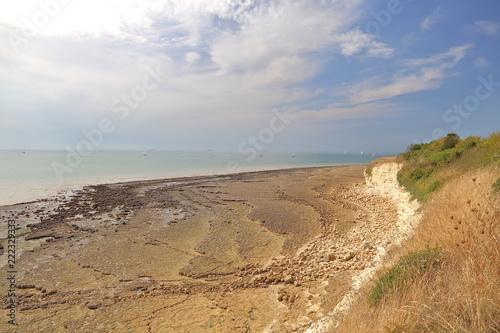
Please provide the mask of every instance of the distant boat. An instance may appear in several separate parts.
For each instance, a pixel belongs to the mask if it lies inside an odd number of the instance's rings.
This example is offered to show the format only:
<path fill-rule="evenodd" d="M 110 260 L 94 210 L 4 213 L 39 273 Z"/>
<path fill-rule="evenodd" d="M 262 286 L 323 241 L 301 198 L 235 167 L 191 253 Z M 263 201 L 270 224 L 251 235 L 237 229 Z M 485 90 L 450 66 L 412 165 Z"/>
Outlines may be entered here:
<path fill-rule="evenodd" d="M 25 148 L 22 153 L 25 154 L 26 152 Z"/>
<path fill-rule="evenodd" d="M 295 156 L 295 154 L 292 154 L 291 157 L 294 158 Z"/>
<path fill-rule="evenodd" d="M 347 154 L 347 152 L 348 151 L 344 150 L 344 154 Z"/>
<path fill-rule="evenodd" d="M 376 157 L 375 156 L 374 152 L 372 155 L 372 158 Z"/>
<path fill-rule="evenodd" d="M 361 151 L 360 155 L 363 155 L 363 151 Z"/>
<path fill-rule="evenodd" d="M 148 155 L 148 151 L 146 149 L 143 153 L 143 156 L 147 156 Z"/>

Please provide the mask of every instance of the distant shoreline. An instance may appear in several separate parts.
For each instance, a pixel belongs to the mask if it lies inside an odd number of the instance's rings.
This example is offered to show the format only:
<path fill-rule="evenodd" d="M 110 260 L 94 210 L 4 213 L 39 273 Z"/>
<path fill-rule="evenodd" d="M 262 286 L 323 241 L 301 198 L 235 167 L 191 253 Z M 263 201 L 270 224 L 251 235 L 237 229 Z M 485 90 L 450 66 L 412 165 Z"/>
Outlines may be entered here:
<path fill-rule="evenodd" d="M 325 168 L 364 165 L 368 163 L 347 163 L 345 164 L 327 165 L 319 166 L 293 167 L 285 168 L 281 167 L 273 168 L 240 170 L 233 173 L 224 173 L 192 175 L 185 176 L 179 175 L 174 175 L 161 178 L 154 177 L 150 178 L 145 177 L 120 180 L 103 180 L 103 181 L 68 184 L 57 186 L 57 184 L 52 188 L 34 189 L 29 187 L 25 188 L 21 187 L 9 192 L 11 193 L 17 193 L 7 199 L 4 195 L 0 195 L 0 207 L 12 206 L 50 200 L 63 200 L 69 197 L 74 193 L 88 187 L 103 185 L 123 185 L 172 181 L 179 181 L 188 182 L 193 180 L 212 179 L 233 176 L 242 176 L 248 174 L 254 174 L 274 172 Z M 25 195 L 29 193 L 32 195 Z"/>

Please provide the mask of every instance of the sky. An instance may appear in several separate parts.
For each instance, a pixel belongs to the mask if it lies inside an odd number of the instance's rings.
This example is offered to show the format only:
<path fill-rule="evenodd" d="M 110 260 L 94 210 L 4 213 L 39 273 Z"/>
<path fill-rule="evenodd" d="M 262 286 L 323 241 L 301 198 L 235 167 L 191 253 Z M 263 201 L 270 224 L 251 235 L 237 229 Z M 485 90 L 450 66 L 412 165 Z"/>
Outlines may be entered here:
<path fill-rule="evenodd" d="M 307 151 L 347 151 L 402 152 L 409 144 L 429 141 L 453 132 L 463 137 L 470 135 L 486 136 L 500 129 L 500 2 L 496 0 L 439 0 L 435 1 L 395 0 L 296 0 L 85 0 L 63 0 L 13 1 L 0 0 L 0 149 L 164 149 L 241 150 L 252 146 L 262 150 Z"/>

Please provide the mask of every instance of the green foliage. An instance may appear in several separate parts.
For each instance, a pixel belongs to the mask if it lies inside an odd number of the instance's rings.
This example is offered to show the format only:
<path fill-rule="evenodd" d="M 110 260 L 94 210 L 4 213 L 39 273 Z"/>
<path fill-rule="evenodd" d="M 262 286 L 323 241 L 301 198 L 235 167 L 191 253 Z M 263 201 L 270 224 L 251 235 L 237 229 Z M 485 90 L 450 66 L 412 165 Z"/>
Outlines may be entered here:
<path fill-rule="evenodd" d="M 437 166 L 441 166 L 450 162 L 459 157 L 460 157 L 460 152 L 456 149 L 452 148 L 448 148 L 448 149 L 442 151 L 434 152 L 428 156 L 428 161 L 431 163 Z"/>
<path fill-rule="evenodd" d="M 491 165 L 495 165 L 500 166 L 500 133 L 494 133 L 490 137 L 482 139 L 476 136 L 470 136 L 462 140 L 454 133 L 450 133 L 446 137 L 424 144 L 416 144 L 410 145 L 406 151 L 398 156 L 398 161 L 403 163 L 403 167 L 398 174 L 398 181 L 417 199 L 422 202 L 426 201 L 431 193 L 437 190 L 447 181 L 453 178 L 456 174 L 476 168 Z"/>
<path fill-rule="evenodd" d="M 424 149 L 427 145 L 428 144 L 421 143 L 419 144 L 413 144 L 408 147 L 407 152 L 411 152 L 420 150 Z"/>
<path fill-rule="evenodd" d="M 365 172 L 368 177 L 371 177 L 372 175 L 372 168 L 368 168 L 364 170 L 366 171 Z"/>
<path fill-rule="evenodd" d="M 495 181 L 496 182 L 492 184 L 492 188 L 494 192 L 500 193 L 500 177 Z"/>
<path fill-rule="evenodd" d="M 459 143 L 460 139 L 460 137 L 455 133 L 449 133 L 443 140 L 443 144 L 441 150 L 445 150 L 453 148 Z"/>
<path fill-rule="evenodd" d="M 439 181 L 435 181 L 429 185 L 426 190 L 426 194 L 430 193 L 436 190 L 441 186 L 441 182 Z"/>
<path fill-rule="evenodd" d="M 458 150 L 459 152 L 463 152 L 469 149 L 476 147 L 477 145 L 481 140 L 481 138 L 477 136 L 469 136 L 464 140 L 460 142 L 458 146 Z"/>
<path fill-rule="evenodd" d="M 376 305 L 387 296 L 393 292 L 402 289 L 417 277 L 422 275 L 430 270 L 438 261 L 438 257 L 440 252 L 438 248 L 434 248 L 426 247 L 424 250 L 412 252 L 401 258 L 395 265 L 379 278 L 379 280 L 370 294 L 368 298 L 368 303 L 372 306 Z"/>

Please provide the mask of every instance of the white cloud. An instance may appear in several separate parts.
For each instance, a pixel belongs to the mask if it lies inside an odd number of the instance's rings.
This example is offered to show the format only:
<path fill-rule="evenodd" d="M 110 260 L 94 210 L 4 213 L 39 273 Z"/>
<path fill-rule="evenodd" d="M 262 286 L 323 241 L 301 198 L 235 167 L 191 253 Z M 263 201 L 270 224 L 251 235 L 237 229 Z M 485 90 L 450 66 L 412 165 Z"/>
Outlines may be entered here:
<path fill-rule="evenodd" d="M 324 64 L 333 58 L 332 53 L 364 57 L 387 57 L 392 55 L 393 50 L 353 27 L 360 15 L 363 0 L 326 2 L 322 1 L 290 0 L 264 1 L 224 0 L 104 1 L 90 0 L 61 5 L 58 12 L 37 35 L 22 46 L 20 55 L 14 54 L 5 39 L 0 39 L 0 85 L 6 85 L 23 94 L 21 98 L 40 101 L 36 111 L 56 109 L 68 116 L 82 117 L 92 119 L 110 115 L 110 102 L 124 94 L 130 94 L 130 89 L 141 82 L 149 67 L 160 61 L 160 54 L 165 54 L 170 72 L 161 86 L 150 93 L 137 110 L 132 110 L 131 121 L 122 124 L 121 128 L 130 129 L 141 124 L 157 127 L 174 123 L 180 127 L 189 128 L 218 129 L 217 133 L 233 128 L 249 127 L 268 122 L 266 116 L 275 106 L 292 104 L 303 105 L 318 94 L 317 87 L 310 87 L 307 83 L 320 73 Z M 33 1 L 30 6 L 0 4 L 0 30 L 22 33 L 23 25 L 20 17 L 32 18 L 40 8 L 38 2 Z M 11 110 L 17 110 L 23 107 L 13 99 Z"/>
<path fill-rule="evenodd" d="M 410 69 L 425 66 L 432 65 L 441 64 L 450 58 L 454 59 L 451 66 L 455 66 L 457 62 L 461 60 L 466 54 L 467 50 L 474 46 L 471 44 L 467 44 L 461 46 L 449 48 L 451 49 L 448 52 L 431 55 L 425 58 L 409 59 L 404 61 L 403 64 L 406 67 Z"/>
<path fill-rule="evenodd" d="M 237 70 L 255 68 L 260 68 L 270 63 L 273 58 L 279 58 L 289 55 L 301 54 L 312 51 L 318 51 L 332 43 L 333 34 L 343 30 L 350 20 L 342 17 L 332 9 L 327 9 L 305 1 L 281 1 L 270 3 L 265 3 L 248 13 L 240 29 L 219 36 L 211 47 L 212 60 L 224 70 Z"/>
<path fill-rule="evenodd" d="M 195 52 L 189 52 L 185 54 L 185 59 L 188 64 L 191 65 L 200 59 L 200 54 Z"/>
<path fill-rule="evenodd" d="M 430 30 L 432 26 L 433 26 L 440 21 L 443 17 L 440 7 L 437 7 L 434 11 L 421 22 L 420 25 L 422 31 L 426 31 Z"/>
<path fill-rule="evenodd" d="M 500 24 L 497 22 L 482 20 L 484 21 L 479 21 L 475 23 L 475 28 L 482 33 L 490 35 L 497 35 L 500 31 Z"/>
<path fill-rule="evenodd" d="M 394 52 L 393 50 L 387 47 L 383 44 L 375 41 L 373 36 L 366 34 L 357 28 L 340 35 L 337 38 L 342 54 L 346 56 L 352 56 L 360 53 L 364 50 L 367 50 L 368 55 L 376 57 L 390 57 Z"/>
<path fill-rule="evenodd" d="M 448 52 L 431 56 L 427 58 L 419 59 L 413 59 L 404 63 L 405 67 L 390 78 L 379 76 L 367 79 L 351 86 L 342 92 L 343 96 L 347 97 L 352 104 L 364 103 L 387 99 L 401 95 L 408 94 L 431 89 L 435 89 L 440 87 L 444 79 L 450 76 L 449 70 L 456 66 L 461 59 L 466 55 L 466 51 L 473 46 L 471 44 L 451 48 Z"/>
<path fill-rule="evenodd" d="M 485 57 L 478 57 L 480 58 L 476 58 L 473 63 L 476 68 L 485 68 L 490 66 L 490 64 L 486 59 Z"/>
<path fill-rule="evenodd" d="M 333 103 L 328 105 L 324 109 L 318 110 L 312 110 L 308 109 L 300 111 L 295 114 L 297 119 L 306 119 L 309 121 L 331 121 L 351 119 L 376 118 L 381 117 L 390 116 L 402 111 L 400 107 L 399 109 L 395 104 L 389 103 L 370 103 L 362 104 L 350 107 L 340 103 Z"/>

